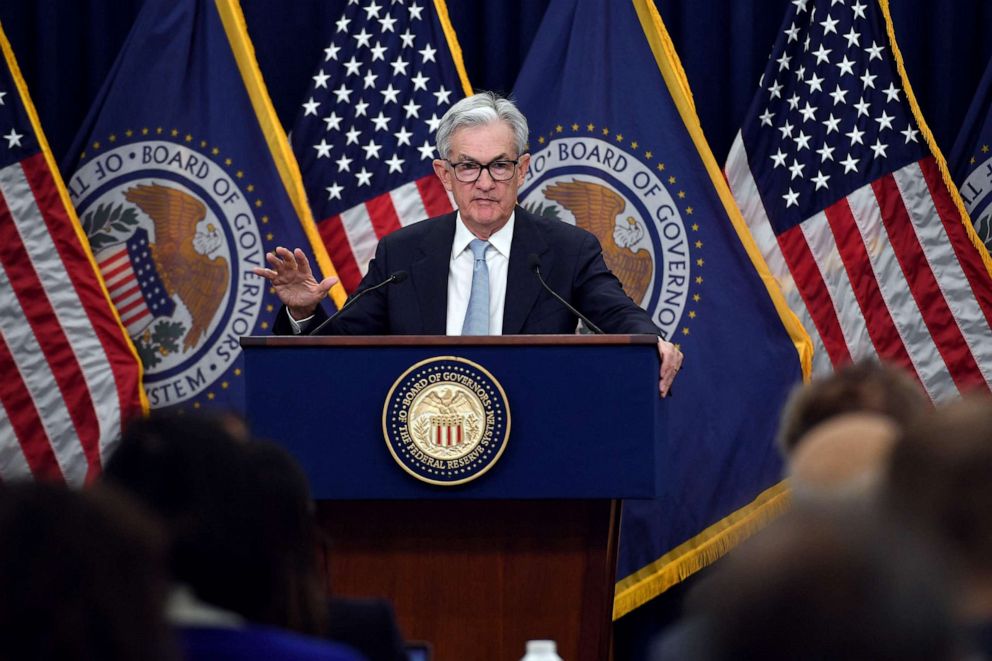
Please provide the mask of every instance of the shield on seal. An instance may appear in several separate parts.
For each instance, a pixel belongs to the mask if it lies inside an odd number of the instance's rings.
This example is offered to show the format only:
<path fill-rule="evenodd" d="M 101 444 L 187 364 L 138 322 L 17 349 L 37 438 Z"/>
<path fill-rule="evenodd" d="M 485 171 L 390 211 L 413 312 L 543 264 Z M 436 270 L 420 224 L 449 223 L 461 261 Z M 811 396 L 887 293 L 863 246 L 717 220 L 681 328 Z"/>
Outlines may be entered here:
<path fill-rule="evenodd" d="M 129 335 L 133 337 L 139 334 L 159 316 L 172 316 L 176 304 L 168 294 L 155 265 L 149 243 L 147 231 L 142 228 L 135 231 L 126 241 L 110 245 L 96 253 L 95 257 L 114 304 Z"/>
<path fill-rule="evenodd" d="M 436 445 L 444 447 L 450 447 L 463 444 L 464 434 L 464 426 L 465 420 L 463 415 L 436 415 L 430 417 L 431 435 Z"/>

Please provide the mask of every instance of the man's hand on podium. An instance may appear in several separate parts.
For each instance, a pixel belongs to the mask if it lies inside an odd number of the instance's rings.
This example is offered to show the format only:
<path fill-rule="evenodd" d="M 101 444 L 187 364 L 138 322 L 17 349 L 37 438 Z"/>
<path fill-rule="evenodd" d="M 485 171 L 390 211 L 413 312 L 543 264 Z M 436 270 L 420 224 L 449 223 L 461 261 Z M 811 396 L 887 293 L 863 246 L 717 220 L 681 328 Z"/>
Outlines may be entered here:
<path fill-rule="evenodd" d="M 659 337 L 658 342 L 658 351 L 661 359 L 659 389 L 660 396 L 665 398 L 669 393 L 673 382 L 682 365 L 684 357 L 681 351 L 673 344 Z"/>

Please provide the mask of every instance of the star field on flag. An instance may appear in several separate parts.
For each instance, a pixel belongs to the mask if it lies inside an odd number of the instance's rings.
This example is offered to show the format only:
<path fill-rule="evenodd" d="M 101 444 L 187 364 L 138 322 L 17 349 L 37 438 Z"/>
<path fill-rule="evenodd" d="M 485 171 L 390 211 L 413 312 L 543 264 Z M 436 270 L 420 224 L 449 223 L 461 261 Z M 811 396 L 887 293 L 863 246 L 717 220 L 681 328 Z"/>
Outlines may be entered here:
<path fill-rule="evenodd" d="M 352 292 L 365 271 L 379 238 L 396 228 L 452 210 L 450 199 L 433 174 L 434 134 L 445 111 L 464 94 L 442 27 L 431 3 L 352 2 L 335 24 L 292 133 L 292 143 L 301 168 L 310 203 L 321 234 L 345 288 Z"/>

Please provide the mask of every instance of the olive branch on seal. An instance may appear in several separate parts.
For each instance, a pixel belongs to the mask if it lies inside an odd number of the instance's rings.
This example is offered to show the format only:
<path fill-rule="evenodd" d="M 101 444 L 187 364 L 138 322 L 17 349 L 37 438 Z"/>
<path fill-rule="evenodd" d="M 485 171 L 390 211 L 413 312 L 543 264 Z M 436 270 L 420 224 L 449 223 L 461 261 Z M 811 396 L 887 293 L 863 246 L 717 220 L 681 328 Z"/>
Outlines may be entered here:
<path fill-rule="evenodd" d="M 180 321 L 161 321 L 134 338 L 135 345 L 140 359 L 145 368 L 151 368 L 157 366 L 161 361 L 163 357 L 175 352 L 179 351 L 179 340 L 186 334 L 186 328 Z"/>
<path fill-rule="evenodd" d="M 974 223 L 974 228 L 979 238 L 991 252 L 992 250 L 992 217 L 984 216 L 977 219 Z"/>
<path fill-rule="evenodd" d="M 92 250 L 97 251 L 120 240 L 116 237 L 127 232 L 139 223 L 135 208 L 121 204 L 107 203 L 97 205 L 96 209 L 88 212 L 82 218 L 83 229 L 89 240 Z"/>
<path fill-rule="evenodd" d="M 523 205 L 523 208 L 527 211 L 536 215 L 555 220 L 561 220 L 558 208 L 552 204 L 545 205 L 538 202 L 531 202 Z"/>
<path fill-rule="evenodd" d="M 429 424 L 422 416 L 413 424 L 412 434 L 416 439 L 422 443 L 429 443 Z"/>
<path fill-rule="evenodd" d="M 473 413 L 466 416 L 466 437 L 474 439 L 478 437 L 480 428 L 479 423 L 479 418 Z"/>

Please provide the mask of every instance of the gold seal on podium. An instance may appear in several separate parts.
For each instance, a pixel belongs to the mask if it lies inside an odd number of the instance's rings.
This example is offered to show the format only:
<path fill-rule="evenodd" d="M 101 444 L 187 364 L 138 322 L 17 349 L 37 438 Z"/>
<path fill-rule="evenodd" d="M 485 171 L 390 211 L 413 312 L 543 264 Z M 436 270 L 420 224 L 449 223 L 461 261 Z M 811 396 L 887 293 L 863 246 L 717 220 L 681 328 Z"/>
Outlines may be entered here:
<path fill-rule="evenodd" d="M 428 359 L 413 365 L 397 379 L 387 396 L 383 411 L 383 430 L 386 443 L 392 456 L 405 471 L 423 482 L 446 486 L 466 483 L 484 474 L 497 462 L 505 449 L 510 427 L 510 413 L 505 392 L 499 382 L 481 365 L 460 357 L 443 356 Z"/>

